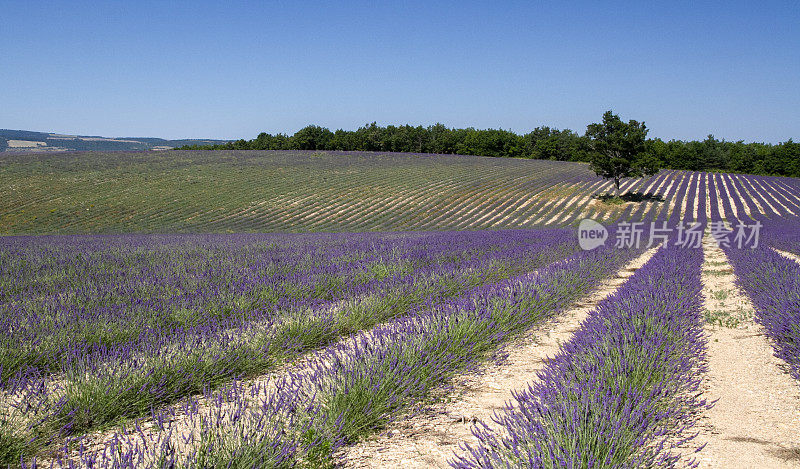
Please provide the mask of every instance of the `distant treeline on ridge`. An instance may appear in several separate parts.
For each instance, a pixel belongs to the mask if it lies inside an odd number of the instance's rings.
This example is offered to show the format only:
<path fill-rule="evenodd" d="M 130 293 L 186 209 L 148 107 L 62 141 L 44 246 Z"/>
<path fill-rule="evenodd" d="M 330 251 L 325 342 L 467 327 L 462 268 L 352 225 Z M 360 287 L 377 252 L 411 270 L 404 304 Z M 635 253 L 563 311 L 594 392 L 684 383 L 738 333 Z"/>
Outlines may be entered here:
<path fill-rule="evenodd" d="M 560 130 L 547 127 L 538 127 L 522 136 L 507 130 L 492 129 L 480 130 L 472 128 L 451 129 L 441 124 L 426 127 L 405 125 L 381 127 L 374 122 L 354 131 L 338 129 L 334 132 L 324 127 L 310 125 L 299 130 L 293 135 L 260 133 L 257 138 L 207 146 L 193 145 L 185 146 L 180 149 L 245 150 L 327 150 L 397 152 L 455 154 L 541 159 L 565 161 L 588 161 L 592 140 L 569 129 Z M 657 158 L 664 168 L 704 171 L 721 171 L 767 175 L 778 175 L 800 177 L 800 144 L 790 140 L 776 144 L 719 141 L 710 134 L 704 141 L 691 141 L 647 139 L 648 152 Z"/>

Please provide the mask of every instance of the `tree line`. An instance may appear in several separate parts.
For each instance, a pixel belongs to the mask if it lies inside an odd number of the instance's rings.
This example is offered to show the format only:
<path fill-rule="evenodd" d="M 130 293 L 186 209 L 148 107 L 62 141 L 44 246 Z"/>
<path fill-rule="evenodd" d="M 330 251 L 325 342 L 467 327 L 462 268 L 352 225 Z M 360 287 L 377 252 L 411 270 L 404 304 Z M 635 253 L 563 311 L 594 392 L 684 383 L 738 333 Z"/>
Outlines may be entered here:
<path fill-rule="evenodd" d="M 262 133 L 252 140 L 241 140 L 207 146 L 187 145 L 179 149 L 228 150 L 329 150 L 458 154 L 500 157 L 513 157 L 565 161 L 591 162 L 595 147 L 593 137 L 588 133 L 581 135 L 567 128 L 563 130 L 542 126 L 522 135 L 502 129 L 449 128 L 442 124 L 427 126 L 395 125 L 379 126 L 374 122 L 353 131 L 339 129 L 335 131 L 316 125 L 306 126 L 292 135 Z M 716 139 L 712 134 L 702 141 L 647 139 L 643 150 L 652 160 L 657 167 L 701 171 L 716 171 L 800 177 L 800 144 L 789 140 L 778 144 L 734 142 Z"/>

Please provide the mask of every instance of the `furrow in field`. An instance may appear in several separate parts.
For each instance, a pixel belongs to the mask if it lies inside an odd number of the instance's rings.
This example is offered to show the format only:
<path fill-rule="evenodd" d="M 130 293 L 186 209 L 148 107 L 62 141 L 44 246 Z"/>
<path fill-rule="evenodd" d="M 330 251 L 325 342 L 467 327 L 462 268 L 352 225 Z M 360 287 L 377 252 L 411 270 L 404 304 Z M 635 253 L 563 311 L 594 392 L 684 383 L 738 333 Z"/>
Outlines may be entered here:
<path fill-rule="evenodd" d="M 724 176 L 728 183 L 727 190 L 728 188 L 729 200 L 733 205 L 741 216 L 736 218 L 743 221 L 750 220 L 754 220 L 757 218 L 754 214 L 750 205 L 744 199 L 740 190 L 734 180 L 730 175 L 726 174 Z"/>
<path fill-rule="evenodd" d="M 410 182 L 404 186 L 411 186 L 409 190 L 404 190 L 399 186 L 394 185 L 386 188 L 381 199 L 375 198 L 369 203 L 365 204 L 359 213 L 354 211 L 346 220 L 358 229 L 377 229 L 380 225 L 374 221 L 381 219 L 385 213 L 394 214 L 394 218 L 389 222 L 395 222 L 400 227 L 398 214 L 402 214 L 404 211 L 415 212 L 433 191 L 446 191 L 451 190 L 459 184 L 454 180 L 441 180 L 420 186 L 420 181 Z"/>
<path fill-rule="evenodd" d="M 795 199 L 791 201 L 793 205 L 797 210 L 800 210 L 800 192 L 798 192 L 798 188 L 793 188 L 784 181 L 775 179 L 774 181 L 773 187 L 778 189 L 784 194 L 787 199 Z"/>
<path fill-rule="evenodd" d="M 439 206 L 439 214 L 429 220 L 428 225 L 433 226 L 457 226 L 464 223 L 463 212 L 470 209 L 469 205 L 472 201 L 480 199 L 482 193 L 491 190 L 491 183 L 478 179 L 463 187 L 459 187 L 450 194 L 449 202 Z"/>
<path fill-rule="evenodd" d="M 603 212 L 599 219 L 606 223 L 612 223 L 616 221 L 627 221 L 634 204 L 626 203 L 619 205 L 608 205 L 598 200 L 593 204 L 598 211 Z M 620 184 L 619 196 L 623 196 L 629 193 L 643 182 L 643 179 L 637 178 L 625 181 Z M 610 185 L 609 192 L 615 191 L 614 187 Z"/>
<path fill-rule="evenodd" d="M 566 221 L 573 220 L 575 216 L 581 212 L 583 206 L 580 206 L 573 201 L 566 201 L 566 200 L 552 210 L 548 215 L 552 214 L 554 222 L 549 221 L 541 224 L 545 226 L 553 223 L 558 224 L 566 223 Z M 596 188 L 591 180 L 582 184 L 582 187 L 579 194 L 577 194 L 577 198 L 579 201 L 584 194 L 589 194 L 590 199 L 595 194 Z M 602 187 L 601 183 L 596 187 Z M 562 218 L 565 221 L 557 221 Z M 587 204 L 592 202 L 588 201 Z"/>
<path fill-rule="evenodd" d="M 529 174 L 507 174 L 503 183 L 498 185 L 491 194 L 490 200 L 480 204 L 480 212 L 477 219 L 471 222 L 469 226 L 473 227 L 485 222 L 490 217 L 494 216 L 496 211 L 500 208 L 516 202 L 518 194 L 522 192 L 524 187 L 528 186 L 533 182 L 539 183 L 541 179 L 540 175 L 533 176 Z"/>
<path fill-rule="evenodd" d="M 686 195 L 681 202 L 681 206 L 679 214 L 679 219 L 682 219 L 690 221 L 697 219 L 693 212 L 694 208 L 693 203 L 697 187 L 697 183 L 699 175 L 695 172 L 690 172 L 689 177 Z"/>
<path fill-rule="evenodd" d="M 535 200 L 532 198 L 524 203 L 520 204 L 513 213 L 514 218 L 509 224 L 514 225 L 537 216 L 547 207 L 551 205 L 552 200 L 551 193 L 560 190 L 557 188 L 564 184 L 571 184 L 580 180 L 577 176 L 563 181 L 553 178 L 549 179 L 547 184 L 541 188 L 536 194 Z"/>
<path fill-rule="evenodd" d="M 683 173 L 672 172 L 669 184 L 664 190 L 663 197 L 665 201 L 653 217 L 654 220 L 657 219 L 664 221 L 669 219 L 674 208 L 677 199 L 676 194 L 684 177 Z"/>
<path fill-rule="evenodd" d="M 491 217 L 486 224 L 491 227 L 498 227 L 503 225 L 513 214 L 525 209 L 533 198 L 534 200 L 537 195 L 549 187 L 547 183 L 548 177 L 547 175 L 536 176 L 542 181 L 537 187 L 531 187 L 530 184 L 525 183 L 517 187 L 513 198 L 509 198 L 507 202 L 494 211 Z"/>
<path fill-rule="evenodd" d="M 536 197 L 530 197 L 518 206 L 506 216 L 497 223 L 501 226 L 529 226 L 532 219 L 542 213 L 545 208 L 550 206 L 552 202 L 547 195 L 552 191 L 556 190 L 562 181 L 554 180 L 550 180 L 547 185 L 541 188 L 535 195 Z M 570 183 L 571 179 L 565 182 Z"/>
<path fill-rule="evenodd" d="M 439 212 L 438 218 L 440 219 L 444 217 L 448 214 L 450 207 L 461 203 L 461 196 L 457 195 L 465 188 L 477 183 L 485 175 L 474 173 L 467 177 L 458 179 L 452 178 L 448 180 L 446 185 L 439 189 L 434 186 L 428 186 L 423 189 L 423 193 L 419 200 L 430 206 L 429 210 L 435 210 Z M 374 219 L 383 217 L 382 208 L 386 204 L 381 204 L 371 211 L 369 218 L 365 220 L 361 223 L 361 227 L 366 227 L 368 222 L 375 229 L 382 225 L 374 223 Z M 435 218 L 428 216 L 428 223 L 435 224 Z M 393 220 L 385 220 L 384 225 L 390 225 Z M 395 211 L 394 203 L 391 208 Z"/>
<path fill-rule="evenodd" d="M 592 182 L 596 180 L 594 177 L 582 177 L 563 180 L 552 186 L 554 192 L 547 192 L 542 205 L 530 207 L 525 212 L 521 213 L 520 219 L 525 219 L 530 225 L 535 226 L 542 225 L 547 218 L 564 206 L 564 203 L 559 204 L 559 191 L 564 190 L 555 188 L 561 186 L 567 187 L 584 182 Z"/>
<path fill-rule="evenodd" d="M 508 184 L 504 184 L 505 188 L 497 194 L 497 200 L 490 206 L 486 207 L 483 215 L 476 219 L 472 226 L 493 226 L 492 222 L 503 215 L 508 208 L 518 202 L 522 193 L 521 189 L 527 180 L 527 176 L 512 177 Z"/>
<path fill-rule="evenodd" d="M 340 187 L 333 187 L 317 193 L 307 198 L 296 206 L 291 206 L 277 216 L 284 222 L 298 228 L 302 228 L 316 220 L 318 214 L 322 213 L 331 206 L 331 202 L 339 199 L 345 190 Z M 365 185 L 365 181 L 361 181 L 360 185 Z"/>
<path fill-rule="evenodd" d="M 686 193 L 681 203 L 681 209 L 678 215 L 680 219 L 690 222 L 697 219 L 694 213 L 694 204 L 698 185 L 699 173 L 695 172 L 690 172 L 686 188 Z"/>
<path fill-rule="evenodd" d="M 597 182 L 591 182 L 587 181 L 572 186 L 573 191 L 571 196 L 567 198 L 564 198 L 563 209 L 557 211 L 544 223 L 547 225 L 559 224 L 559 220 L 566 219 L 571 213 L 572 208 L 576 206 L 579 202 L 585 198 L 584 194 L 589 192 L 597 185 Z"/>
<path fill-rule="evenodd" d="M 720 189 L 720 183 L 721 179 L 717 173 L 713 173 L 712 178 L 714 189 L 715 200 L 717 201 L 717 208 L 721 220 L 728 220 L 722 193 Z"/>
<path fill-rule="evenodd" d="M 268 215 L 287 226 L 302 226 L 303 220 L 307 217 L 309 213 L 313 214 L 316 210 L 320 210 L 327 205 L 329 200 L 335 200 L 343 193 L 344 189 L 338 185 L 333 184 L 321 189 L 311 190 L 310 194 L 302 196 L 293 203 L 288 205 L 284 205 L 282 209 L 274 210 Z M 365 187 L 374 187 L 379 180 L 379 175 L 370 172 L 359 178 L 357 185 Z M 292 192 L 298 193 L 303 189 L 293 189 Z M 259 219 L 264 217 L 262 215 L 256 218 Z"/>
<path fill-rule="evenodd" d="M 689 191 L 691 184 L 692 177 L 691 173 L 684 172 L 679 184 L 675 187 L 674 203 L 671 207 L 668 218 L 670 222 L 676 222 L 685 218 L 686 214 L 684 209 L 686 205 Z"/>
<path fill-rule="evenodd" d="M 552 207 L 553 195 L 558 193 L 560 187 L 566 187 L 586 180 L 585 175 L 575 175 L 568 178 L 563 178 L 560 180 L 553 178 L 548 179 L 549 184 L 540 191 L 537 195 L 538 200 L 536 204 L 527 204 L 515 212 L 515 218 L 512 224 L 527 223 L 545 214 L 542 212 Z"/>
<path fill-rule="evenodd" d="M 782 194 L 766 184 L 766 182 L 756 178 L 750 178 L 751 185 L 757 186 L 756 190 L 764 199 L 769 206 L 774 208 L 773 203 L 781 207 L 786 212 L 793 216 L 797 216 L 798 215 L 777 196 L 782 196 Z M 772 213 L 778 214 L 777 210 Z M 770 198 L 772 202 L 769 202 Z"/>
<path fill-rule="evenodd" d="M 706 213 L 705 200 L 706 190 L 707 186 L 706 173 L 700 173 L 697 188 L 694 196 L 693 219 L 696 220 L 702 220 Z"/>
<path fill-rule="evenodd" d="M 557 223 L 566 224 L 582 219 L 582 214 L 586 212 L 587 208 L 595 199 L 595 195 L 604 184 L 605 180 L 600 180 L 593 183 L 588 187 L 586 189 L 583 194 L 579 195 L 574 202 L 574 209 L 567 212 L 563 218 Z"/>
<path fill-rule="evenodd" d="M 491 270 L 500 267 L 492 262 L 485 265 L 489 272 L 484 272 L 474 266 L 467 269 L 457 269 L 453 270 L 466 278 L 461 280 L 467 280 L 473 276 L 471 283 L 461 281 L 459 283 L 461 290 L 454 288 L 452 278 L 449 283 L 437 283 L 437 281 L 432 282 L 426 288 L 423 281 L 417 273 L 413 276 L 407 278 L 415 289 L 418 282 L 422 285 L 419 289 L 421 293 L 425 293 L 425 288 L 437 290 L 432 292 L 428 291 L 429 301 L 435 302 L 456 294 L 462 290 L 481 285 L 487 282 L 491 282 L 494 277 L 501 278 L 505 275 L 509 275 L 522 269 L 526 266 L 535 268 L 545 263 L 564 256 L 575 250 L 571 246 L 567 251 L 560 254 L 555 254 L 555 251 L 562 252 L 559 250 L 572 242 L 568 238 L 560 239 L 564 236 L 555 232 L 551 232 L 560 240 L 554 244 L 540 237 L 533 238 L 527 241 L 534 243 L 527 245 L 527 248 L 520 250 L 515 241 L 505 247 L 505 251 L 501 250 L 489 255 L 488 259 L 496 259 L 501 261 L 507 258 L 513 260 L 514 256 L 518 256 L 524 254 L 525 259 L 518 259 L 509 266 L 511 270 L 506 270 L 495 272 Z M 404 312 L 404 308 L 413 308 L 426 301 L 425 294 L 418 298 L 419 294 L 415 295 L 412 287 L 411 295 L 411 299 L 405 298 L 393 298 L 391 291 L 384 292 L 384 288 L 375 293 L 386 293 L 387 298 L 383 300 L 379 298 L 368 298 L 364 301 L 360 301 L 348 302 L 347 307 L 341 307 L 342 313 L 347 312 L 347 317 L 343 317 L 337 312 L 332 318 L 328 313 L 316 314 L 322 323 L 316 325 L 317 327 L 322 326 L 321 332 L 323 336 L 333 331 L 328 329 L 334 327 L 334 323 L 342 327 L 342 335 L 346 335 L 367 326 L 370 321 L 374 322 L 379 320 L 382 313 L 384 319 L 395 316 Z M 231 334 L 238 341 L 244 341 L 242 348 L 246 349 L 251 346 L 247 343 L 251 334 L 254 341 L 260 343 L 265 341 L 261 335 L 277 332 L 280 336 L 280 330 L 270 331 L 256 328 L 251 330 L 247 329 L 240 334 Z M 227 340 L 225 333 L 218 337 L 214 336 L 204 337 L 201 333 L 200 339 L 195 348 L 199 351 L 200 345 L 214 349 L 214 340 Z M 315 324 L 310 314 L 303 318 L 293 318 L 300 322 L 296 326 L 308 329 Z M 539 259 L 530 248 L 535 244 L 545 246 L 541 243 L 546 243 L 546 249 L 541 252 L 546 256 Z M 232 351 L 234 356 L 242 351 L 235 348 L 227 351 L 229 355 Z M 175 374 L 180 375 L 191 370 L 172 370 Z M 217 355 L 217 359 L 221 359 L 224 363 L 230 357 Z M 124 374 L 128 372 L 124 371 L 122 373 L 129 383 L 133 376 Z M 360 313 L 369 315 L 361 319 L 356 319 Z M 467 245 L 461 248 L 469 250 L 464 252 L 471 252 L 472 248 Z M 270 327 L 277 325 L 281 327 L 280 322 L 273 322 Z M 276 348 L 278 355 L 291 352 L 282 352 Z M 436 271 L 441 270 L 441 265 L 437 264 Z M 444 275 L 437 279 L 440 280 L 447 280 Z M 510 233 L 512 242 L 516 236 Z M 83 384 L 91 385 L 92 381 L 90 380 Z M 189 338 L 187 342 L 193 342 L 193 338 Z M 452 246 L 448 243 L 442 246 Z M 376 313 L 380 308 L 380 315 Z M 523 238 L 518 238 L 517 242 L 521 240 Z M 261 347 L 254 344 L 253 347 Z M 290 332 L 288 329 L 283 332 Z M 392 308 L 398 309 L 396 312 Z M 552 240 L 556 240 L 551 236 Z M 291 328 L 292 324 L 288 324 Z M 292 318 L 289 319 L 291 323 Z M 323 341 L 327 339 L 322 338 Z"/>
<path fill-rule="evenodd" d="M 452 213 L 451 222 L 452 226 L 456 229 L 462 229 L 468 226 L 472 223 L 472 215 L 483 209 L 482 201 L 500 187 L 495 181 L 483 180 L 478 183 L 478 187 L 474 188 L 469 196 L 463 198 L 457 209 Z"/>
<path fill-rule="evenodd" d="M 748 192 L 748 193 L 758 208 L 760 215 L 770 218 L 774 214 L 778 214 L 779 212 L 769 201 L 763 193 L 756 188 L 752 177 L 742 177 L 737 175 L 741 184 Z M 769 212 L 764 208 L 769 207 Z"/>
<path fill-rule="evenodd" d="M 561 210 L 565 204 L 565 198 L 574 194 L 576 183 L 563 182 L 556 184 L 541 195 L 547 202 L 528 217 L 525 223 L 534 226 L 546 225 L 546 222 L 550 217 L 562 215 Z"/>
<path fill-rule="evenodd" d="M 747 217 L 754 220 L 758 218 L 757 214 L 763 213 L 763 210 L 759 207 L 741 184 L 736 176 L 731 174 L 726 174 L 726 176 L 730 182 L 730 186 L 736 194 L 737 200 L 743 207 Z"/>
<path fill-rule="evenodd" d="M 739 213 L 737 205 L 733 201 L 734 196 L 729 187 L 726 177 L 722 174 L 716 174 L 721 184 L 721 191 L 724 190 L 724 194 L 721 193 L 722 198 L 721 201 L 723 205 L 728 205 L 731 214 L 733 219 L 740 219 Z"/>
<path fill-rule="evenodd" d="M 420 188 L 416 187 L 409 189 L 399 189 L 395 186 L 385 186 L 382 192 L 378 192 L 370 195 L 365 199 L 358 212 L 354 211 L 348 219 L 349 225 L 352 229 L 363 230 L 374 230 L 379 228 L 382 219 L 386 219 L 389 215 L 394 214 L 399 210 L 399 205 L 404 204 L 408 201 L 420 200 L 428 194 L 430 188 Z M 452 182 L 440 182 L 428 187 L 439 187 L 443 190 L 449 190 L 448 185 L 453 186 Z"/>
<path fill-rule="evenodd" d="M 485 210 L 485 206 L 482 202 L 483 198 L 488 194 L 498 193 L 496 192 L 503 190 L 503 185 L 499 185 L 491 180 L 488 180 L 482 183 L 482 189 L 476 192 L 470 197 L 463 200 L 460 207 L 456 208 L 457 211 L 453 214 L 452 221 L 453 225 L 457 228 L 465 228 L 469 226 L 475 226 L 471 218 L 474 213 Z"/>
<path fill-rule="evenodd" d="M 655 176 L 650 178 L 650 184 L 640 192 L 645 196 L 657 197 L 660 191 L 664 186 L 669 177 L 668 173 L 665 170 Z M 638 203 L 638 208 L 635 209 L 631 217 L 631 222 L 645 222 L 655 218 L 651 214 L 655 207 L 657 202 L 649 201 Z"/>
<path fill-rule="evenodd" d="M 522 223 L 526 226 L 537 226 L 543 223 L 543 222 L 549 215 L 555 211 L 559 204 L 560 198 L 565 189 L 565 185 L 561 183 L 558 183 L 553 186 L 553 190 L 549 193 L 543 194 L 546 199 L 545 203 L 540 208 L 530 216 Z"/>
<path fill-rule="evenodd" d="M 778 249 L 774 249 L 775 251 L 781 255 L 786 258 L 794 261 L 800 264 L 800 256 L 790 252 L 784 251 Z"/>
<path fill-rule="evenodd" d="M 458 187 L 459 183 L 454 180 L 441 180 L 419 187 L 415 187 L 413 191 L 399 191 L 400 196 L 395 198 L 388 204 L 382 204 L 380 200 L 375 200 L 364 209 L 369 211 L 364 213 L 361 221 L 356 219 L 355 214 L 347 219 L 356 226 L 366 227 L 376 217 L 380 216 L 384 208 L 389 208 L 396 213 L 401 213 L 408 207 L 412 207 L 411 213 L 424 204 L 429 205 L 428 210 L 439 205 L 439 200 L 431 200 L 431 194 L 438 194 L 451 191 Z M 404 207 L 404 202 L 400 201 L 398 197 L 402 197 L 409 202 Z"/>
<path fill-rule="evenodd" d="M 620 190 L 620 195 L 622 195 L 634 192 L 645 180 L 644 178 L 629 178 L 628 180 L 621 183 Z"/>

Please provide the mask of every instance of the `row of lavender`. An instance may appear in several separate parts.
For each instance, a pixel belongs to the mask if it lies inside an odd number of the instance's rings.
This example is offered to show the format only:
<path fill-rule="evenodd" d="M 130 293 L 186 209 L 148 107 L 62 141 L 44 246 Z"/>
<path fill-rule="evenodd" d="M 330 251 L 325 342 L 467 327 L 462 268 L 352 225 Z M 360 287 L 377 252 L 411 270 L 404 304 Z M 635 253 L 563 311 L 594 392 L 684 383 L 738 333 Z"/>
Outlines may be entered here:
<path fill-rule="evenodd" d="M 628 250 L 605 249 L 577 253 L 570 258 L 542 269 L 493 284 L 475 287 L 460 297 L 397 319 L 357 336 L 353 341 L 334 345 L 318 353 L 306 368 L 274 382 L 235 385 L 154 415 L 155 427 L 138 427 L 109 438 L 103 452 L 86 450 L 82 455 L 65 456 L 62 466 L 74 467 L 282 467 L 302 463 L 321 465 L 330 463 L 337 449 L 385 426 L 392 417 L 411 404 L 431 398 L 431 392 L 455 374 L 475 366 L 501 344 L 542 319 L 550 317 L 593 288 L 599 280 L 615 271 L 637 253 Z"/>
<path fill-rule="evenodd" d="M 650 179 L 623 185 L 622 190 L 635 199 L 637 194 L 642 195 L 642 203 L 625 204 L 618 209 L 597 203 L 587 205 L 581 210 L 554 222 L 559 223 L 573 223 L 584 216 L 607 222 L 636 221 L 666 221 L 674 217 L 688 223 L 708 217 L 714 211 L 713 220 L 742 220 L 796 218 L 800 215 L 800 194 L 797 179 L 775 177 L 759 177 L 731 174 L 723 174 L 677 171 L 663 171 Z M 573 207 L 562 204 L 555 210 L 568 211 Z"/>
<path fill-rule="evenodd" d="M 771 246 L 796 254 L 800 253 L 800 227 L 784 231 L 772 224 L 776 231 L 769 234 L 771 238 L 766 245 L 753 250 L 741 250 L 731 246 L 724 250 L 734 268 L 738 284 L 749 295 L 755 309 L 755 318 L 764 328 L 773 345 L 777 356 L 785 362 L 789 371 L 795 379 L 800 380 L 800 263 L 777 252 Z"/>
<path fill-rule="evenodd" d="M 571 233 L 560 231 L 510 231 L 504 232 L 375 235 L 247 236 L 219 237 L 5 238 L 2 253 L 2 334 L 0 352 L 5 375 L 0 402 L 0 446 L 11 449 L 5 459 L 32 454 L 58 441 L 135 416 L 236 378 L 260 374 L 311 350 L 399 315 L 427 309 L 478 286 L 492 284 L 568 256 L 577 249 Z"/>
<path fill-rule="evenodd" d="M 473 431 L 481 443 L 476 447 L 465 446 L 466 454 L 451 463 L 460 468 L 523 467 L 660 467 L 675 464 L 677 457 L 668 451 L 692 423 L 692 414 L 706 403 L 696 397 L 700 374 L 704 368 L 705 346 L 702 330 L 700 269 L 703 259 L 702 250 L 665 248 L 660 251 L 619 290 L 601 303 L 528 388 L 514 392 L 514 400 L 502 413 L 495 415 L 496 430 L 481 422 Z"/>

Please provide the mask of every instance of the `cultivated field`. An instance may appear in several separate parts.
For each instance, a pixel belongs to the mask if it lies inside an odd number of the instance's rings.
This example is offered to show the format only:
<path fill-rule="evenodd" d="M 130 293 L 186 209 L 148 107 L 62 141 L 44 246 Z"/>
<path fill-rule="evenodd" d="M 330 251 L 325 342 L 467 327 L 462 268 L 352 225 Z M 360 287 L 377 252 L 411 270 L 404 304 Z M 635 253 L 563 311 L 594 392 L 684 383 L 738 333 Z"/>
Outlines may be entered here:
<path fill-rule="evenodd" d="M 467 156 L 402 154 L 239 151 L 167 152 L 0 155 L 0 234 L 174 232 L 367 231 L 522 228 L 569 225 L 586 216 L 607 222 L 618 220 L 666 219 L 678 210 L 691 220 L 699 216 L 685 202 L 702 188 L 711 185 L 738 202 L 721 216 L 790 216 L 800 214 L 800 183 L 797 179 L 665 171 L 651 179 L 625 181 L 623 191 L 652 195 L 641 203 L 607 205 L 593 196 L 611 190 L 611 184 L 595 176 L 585 164 Z"/>
<path fill-rule="evenodd" d="M 614 206 L 595 196 L 610 187 L 581 164 L 444 155 L 354 154 L 299 152 L 168 152 L 0 156 L 0 232 L 35 234 L 0 237 L 0 462 L 31 467 L 499 467 L 800 467 L 800 181 L 795 179 L 670 171 L 622 185 L 630 201 Z M 609 229 L 608 243 L 588 252 L 579 248 L 575 226 L 585 216 L 604 223 Z M 645 221 L 642 242 L 618 247 L 632 221 Z M 145 234 L 163 232 L 231 230 L 237 234 Z M 698 222 L 696 243 L 689 243 L 684 222 Z M 760 226 L 759 237 L 739 237 L 744 227 Z M 291 233 L 287 231 L 338 231 L 334 233 Z"/>

